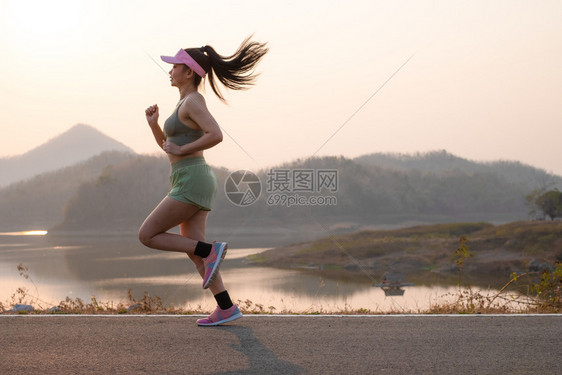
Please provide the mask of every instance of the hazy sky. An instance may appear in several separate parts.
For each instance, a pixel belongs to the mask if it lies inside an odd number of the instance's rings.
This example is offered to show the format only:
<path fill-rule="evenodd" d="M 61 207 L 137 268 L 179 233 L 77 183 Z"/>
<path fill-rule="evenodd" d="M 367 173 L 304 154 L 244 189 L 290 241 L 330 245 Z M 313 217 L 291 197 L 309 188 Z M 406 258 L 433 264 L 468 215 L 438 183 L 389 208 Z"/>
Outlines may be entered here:
<path fill-rule="evenodd" d="M 415 55 L 317 154 L 353 157 L 374 152 L 421 152 L 444 149 L 459 156 L 475 160 L 518 160 L 562 175 L 562 1 L 457 1 L 453 0 L 433 1 L 326 1 L 184 1 L 40 1 L 0 0 L 0 127 L 0 156 L 22 154 L 78 123 L 88 124 L 144 154 L 159 151 L 144 118 L 144 108 L 158 102 L 162 124 L 179 99 L 177 88 L 170 87 L 167 75 L 148 57 L 176 53 L 178 49 L 210 44 L 223 54 L 232 54 L 243 39 L 254 32 L 256 41 L 268 42 L 271 50 L 257 70 L 262 74 L 250 91 L 228 93 L 229 105 L 217 101 L 208 85 L 205 95 L 211 111 L 226 133 L 224 142 L 205 154 L 210 164 L 232 168 L 257 169 L 312 155 L 410 56 Z M 158 62 L 167 71 L 170 65 Z"/>

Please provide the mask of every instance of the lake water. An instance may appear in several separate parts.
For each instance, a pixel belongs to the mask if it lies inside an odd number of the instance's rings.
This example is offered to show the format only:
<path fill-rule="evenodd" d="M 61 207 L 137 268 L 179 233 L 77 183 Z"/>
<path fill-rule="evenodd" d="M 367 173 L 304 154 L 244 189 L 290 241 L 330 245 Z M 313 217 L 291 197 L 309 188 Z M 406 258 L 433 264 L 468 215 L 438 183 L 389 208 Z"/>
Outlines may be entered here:
<path fill-rule="evenodd" d="M 201 289 L 201 279 L 188 257 L 182 254 L 157 251 L 142 246 L 134 236 L 72 237 L 53 236 L 42 233 L 12 233 L 0 235 L 0 302 L 9 302 L 17 288 L 24 287 L 39 300 L 36 304 L 44 308 L 55 306 L 67 297 L 80 298 L 88 303 L 93 295 L 101 302 L 127 302 L 127 292 L 130 288 L 135 298 L 141 298 L 146 290 L 151 296 L 160 296 L 165 303 L 184 308 L 200 308 L 211 311 L 216 304 L 210 292 Z M 321 271 L 312 272 L 290 269 L 278 269 L 251 265 L 246 256 L 266 250 L 265 248 L 230 248 L 227 257 L 221 269 L 223 280 L 233 300 L 247 301 L 264 306 L 265 311 L 280 312 L 340 312 L 344 310 L 366 309 L 379 312 L 425 310 L 432 304 L 444 299 L 443 295 L 456 292 L 456 287 L 426 286 L 405 287 L 404 296 L 388 296 L 379 288 L 372 286 L 372 280 L 365 276 L 348 280 L 335 280 L 324 277 Z M 24 278 L 17 269 L 19 263 L 27 268 L 28 279 Z"/>

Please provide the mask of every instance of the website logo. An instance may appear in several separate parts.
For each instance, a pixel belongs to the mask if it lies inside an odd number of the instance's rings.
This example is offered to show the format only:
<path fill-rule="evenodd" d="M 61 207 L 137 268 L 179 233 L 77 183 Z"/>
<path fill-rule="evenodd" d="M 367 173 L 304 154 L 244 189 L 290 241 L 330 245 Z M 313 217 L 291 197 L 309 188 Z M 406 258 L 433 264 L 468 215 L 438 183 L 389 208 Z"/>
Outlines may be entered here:
<path fill-rule="evenodd" d="M 238 206 L 247 206 L 251 205 L 257 201 L 261 193 L 261 182 L 258 176 L 249 170 L 239 170 L 231 173 L 227 178 L 225 182 L 225 192 L 228 199 L 234 204 Z"/>

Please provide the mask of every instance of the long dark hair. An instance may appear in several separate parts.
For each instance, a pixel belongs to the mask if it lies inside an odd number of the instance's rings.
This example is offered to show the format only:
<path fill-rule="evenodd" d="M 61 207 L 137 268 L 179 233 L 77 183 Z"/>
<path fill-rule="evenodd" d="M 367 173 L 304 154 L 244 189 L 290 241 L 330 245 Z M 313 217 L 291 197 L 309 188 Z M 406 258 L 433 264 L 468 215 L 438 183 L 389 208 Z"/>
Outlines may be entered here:
<path fill-rule="evenodd" d="M 225 100 L 217 85 L 216 78 L 227 88 L 234 90 L 244 90 L 253 85 L 258 74 L 255 74 L 254 69 L 257 64 L 268 51 L 265 43 L 259 43 L 254 41 L 250 41 L 251 36 L 244 40 L 236 52 L 230 56 L 223 56 L 217 53 L 214 48 L 208 45 L 198 48 L 189 48 L 184 50 L 207 72 L 210 85 L 217 97 L 224 102 Z M 195 75 L 194 85 L 198 87 L 202 79 L 199 75 Z"/>

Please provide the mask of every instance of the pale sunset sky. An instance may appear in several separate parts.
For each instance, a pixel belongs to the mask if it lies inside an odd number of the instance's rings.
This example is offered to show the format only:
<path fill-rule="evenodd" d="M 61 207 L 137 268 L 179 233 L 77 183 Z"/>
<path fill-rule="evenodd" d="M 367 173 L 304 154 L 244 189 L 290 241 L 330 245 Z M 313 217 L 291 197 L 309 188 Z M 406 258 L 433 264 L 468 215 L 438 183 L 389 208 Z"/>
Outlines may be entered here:
<path fill-rule="evenodd" d="M 443 150 L 475 161 L 516 160 L 562 175 L 562 1 L 494 1 L 424 0 L 274 1 L 173 1 L 63 0 L 40 1 L 0 0 L 0 127 L 0 157 L 22 154 L 80 123 L 90 125 L 141 153 L 159 152 L 144 117 L 144 108 L 156 103 L 160 106 L 160 125 L 172 112 L 180 94 L 150 56 L 167 72 L 171 66 L 160 61 L 159 55 L 174 55 L 178 49 L 209 44 L 224 56 L 233 53 L 244 38 L 254 33 L 254 40 L 268 43 L 271 50 L 256 70 L 262 74 L 250 91 L 227 92 L 228 106 L 218 101 L 207 84 L 205 94 L 209 108 L 225 132 L 224 142 L 205 153 L 210 165 L 255 170 L 314 155 L 340 155 L 352 157 L 375 152 L 411 153 Z M 365 103 L 409 57 L 413 58 L 373 97 Z M 360 111 L 332 138 L 322 146 L 364 103 Z"/>

